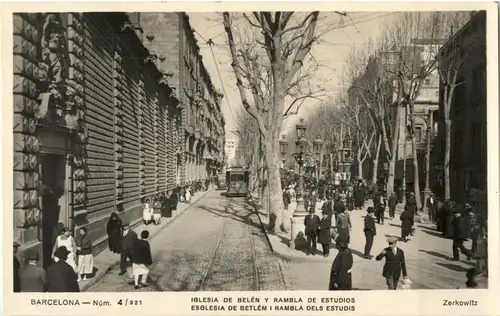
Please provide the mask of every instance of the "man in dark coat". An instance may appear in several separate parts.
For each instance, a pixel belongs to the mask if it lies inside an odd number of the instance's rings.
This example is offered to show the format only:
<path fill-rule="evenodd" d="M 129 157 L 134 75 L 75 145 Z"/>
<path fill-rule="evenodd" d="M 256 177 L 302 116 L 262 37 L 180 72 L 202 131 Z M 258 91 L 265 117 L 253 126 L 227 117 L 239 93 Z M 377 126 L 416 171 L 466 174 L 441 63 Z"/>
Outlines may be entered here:
<path fill-rule="evenodd" d="M 326 212 L 330 219 L 331 221 L 333 214 L 333 201 L 329 199 L 328 199 L 323 203 L 322 208 L 322 213 Z"/>
<path fill-rule="evenodd" d="M 401 227 L 401 238 L 403 238 L 405 242 L 407 242 L 411 233 L 412 228 L 414 224 L 414 213 L 409 209 L 405 206 L 404 211 L 401 213 L 400 218 L 401 222 L 402 220 Z"/>
<path fill-rule="evenodd" d="M 389 197 L 388 202 L 389 213 L 389 217 L 391 220 L 395 218 L 395 213 L 396 207 L 398 203 L 397 194 L 394 192 L 393 191 Z"/>
<path fill-rule="evenodd" d="M 450 239 L 454 237 L 454 215 L 455 203 L 450 200 L 448 200 L 445 204 L 445 205 L 442 209 L 442 228 L 443 236 L 446 238 L 450 238 Z"/>
<path fill-rule="evenodd" d="M 14 241 L 13 244 L 13 291 L 16 293 L 20 292 L 20 274 L 19 276 L 20 264 L 18 258 L 17 259 L 16 254 L 20 245 L 18 242 Z"/>
<path fill-rule="evenodd" d="M 306 239 L 307 243 L 307 255 L 311 255 L 309 254 L 315 255 L 316 251 L 317 244 L 316 242 L 317 238 L 317 234 L 320 222 L 320 220 L 318 216 L 314 214 L 314 212 L 311 208 L 309 211 L 309 215 L 305 217 L 304 222 Z"/>
<path fill-rule="evenodd" d="M 46 284 L 46 273 L 44 269 L 38 266 L 40 256 L 38 252 L 32 250 L 27 252 L 25 256 L 27 263 L 25 266 L 20 269 L 20 276 L 21 292 L 44 292 Z"/>
<path fill-rule="evenodd" d="M 384 224 L 385 213 L 385 209 L 386 203 L 383 192 L 379 190 L 374 196 L 374 203 L 377 221 L 378 224 Z"/>
<path fill-rule="evenodd" d="M 133 248 L 134 250 L 135 243 L 138 239 L 137 234 L 132 230 L 131 230 L 128 222 L 124 221 L 122 225 L 123 230 L 121 243 L 120 260 L 120 271 L 119 276 L 126 274 L 126 265 L 127 257 L 132 263 Z"/>
<path fill-rule="evenodd" d="M 323 215 L 320 221 L 318 231 L 318 241 L 322 246 L 323 250 L 323 254 L 324 258 L 329 256 L 329 251 L 331 240 L 330 230 L 331 228 L 331 219 L 327 212 L 323 211 L 322 214 Z"/>
<path fill-rule="evenodd" d="M 344 242 L 337 243 L 337 247 L 339 251 L 332 264 L 330 278 L 329 286 L 329 290 L 352 290 L 352 278 L 351 271 L 353 264 L 353 256 L 351 252 L 348 248 L 348 244 Z"/>
<path fill-rule="evenodd" d="M 463 254 L 467 256 L 467 260 L 471 260 L 472 256 L 472 252 L 468 249 L 463 244 L 465 240 L 469 234 L 467 222 L 466 218 L 462 214 L 462 208 L 457 207 L 453 224 L 454 228 L 453 243 L 453 261 L 459 261 L 459 248 Z"/>
<path fill-rule="evenodd" d="M 436 222 L 436 202 L 434 198 L 434 194 L 432 193 L 430 193 L 430 195 L 427 200 L 426 203 L 426 205 L 428 209 L 429 219 L 432 222 Z"/>
<path fill-rule="evenodd" d="M 376 227 L 374 217 L 374 208 L 372 207 L 368 207 L 367 212 L 367 214 L 364 219 L 364 232 L 366 241 L 365 244 L 364 255 L 366 259 L 371 259 L 374 257 L 370 255 L 372 247 L 374 238 L 376 234 Z"/>
<path fill-rule="evenodd" d="M 384 265 L 382 274 L 385 279 L 389 290 L 396 290 L 402 272 L 404 278 L 407 278 L 407 273 L 404 254 L 403 250 L 397 247 L 397 238 L 391 237 L 387 239 L 389 247 L 385 248 L 380 254 L 376 256 L 376 260 L 379 261 L 385 257 L 386 260 Z"/>
<path fill-rule="evenodd" d="M 54 257 L 57 257 L 57 262 L 53 263 L 47 270 L 46 277 L 46 288 L 47 292 L 80 292 L 79 286 L 77 280 L 77 275 L 73 269 L 66 261 L 69 252 L 64 246 L 60 246 L 54 253 Z"/>
<path fill-rule="evenodd" d="M 309 207 L 312 208 L 313 212 L 317 211 L 316 210 L 317 200 L 317 193 L 315 189 L 313 189 L 313 191 L 311 193 L 309 203 Z"/>
<path fill-rule="evenodd" d="M 336 223 L 339 214 L 344 212 L 345 210 L 345 205 L 342 200 L 338 199 L 334 201 L 333 212 L 335 217 L 335 221 Z"/>

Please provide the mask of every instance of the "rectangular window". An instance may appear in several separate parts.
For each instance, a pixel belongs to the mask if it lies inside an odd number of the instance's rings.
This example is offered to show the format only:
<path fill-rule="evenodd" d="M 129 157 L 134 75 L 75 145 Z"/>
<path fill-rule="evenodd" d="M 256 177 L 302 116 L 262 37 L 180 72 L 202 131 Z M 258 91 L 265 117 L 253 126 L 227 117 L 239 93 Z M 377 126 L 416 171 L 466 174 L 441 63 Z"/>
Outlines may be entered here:
<path fill-rule="evenodd" d="M 231 174 L 230 180 L 232 181 L 230 182 L 237 181 L 245 181 L 245 175 L 243 174 Z"/>

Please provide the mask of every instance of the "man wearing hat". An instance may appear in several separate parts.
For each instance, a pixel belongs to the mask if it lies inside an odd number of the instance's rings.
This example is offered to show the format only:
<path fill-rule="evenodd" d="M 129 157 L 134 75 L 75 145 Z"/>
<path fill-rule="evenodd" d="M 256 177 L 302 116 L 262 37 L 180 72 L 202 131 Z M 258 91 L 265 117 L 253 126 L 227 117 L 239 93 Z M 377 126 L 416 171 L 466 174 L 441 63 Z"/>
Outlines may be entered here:
<path fill-rule="evenodd" d="M 318 228 L 320 223 L 320 220 L 318 216 L 314 214 L 314 209 L 310 207 L 309 211 L 309 215 L 305 217 L 304 222 L 306 239 L 307 243 L 306 254 L 311 255 L 309 254 L 315 255 L 316 251 L 317 243 L 316 244 Z"/>
<path fill-rule="evenodd" d="M 323 254 L 324 258 L 329 256 L 329 251 L 330 247 L 331 239 L 330 231 L 332 226 L 331 219 L 327 211 L 323 210 L 322 213 L 322 217 L 319 224 L 318 233 L 318 240 L 321 245 L 322 245 L 323 250 Z"/>
<path fill-rule="evenodd" d="M 380 254 L 376 256 L 376 260 L 379 261 L 385 257 L 386 260 L 384 265 L 382 274 L 384 278 L 386 278 L 387 285 L 389 290 L 396 290 L 402 272 L 404 278 L 407 279 L 407 273 L 404 254 L 403 250 L 397 247 L 397 238 L 391 237 L 387 239 L 389 246 L 383 250 Z"/>
<path fill-rule="evenodd" d="M 122 236 L 120 254 L 120 271 L 119 276 L 126 274 L 126 265 L 127 257 L 132 263 L 132 254 L 134 247 L 135 243 L 138 239 L 137 234 L 132 230 L 130 228 L 128 221 L 123 221 L 122 226 Z"/>
<path fill-rule="evenodd" d="M 47 292 L 80 292 L 79 286 L 77 280 L 78 278 L 76 273 L 72 267 L 66 262 L 69 252 L 64 245 L 56 249 L 54 253 L 55 261 L 47 270 L 46 277 L 46 288 Z"/>
<path fill-rule="evenodd" d="M 16 293 L 20 292 L 20 281 L 19 274 L 20 264 L 18 259 L 16 256 L 16 254 L 20 245 L 17 241 L 14 241 L 13 244 L 13 291 Z"/>
<path fill-rule="evenodd" d="M 38 252 L 31 250 L 26 253 L 25 257 L 26 261 L 26 265 L 20 269 L 20 276 L 21 292 L 45 292 L 46 274 L 44 269 L 38 266 L 40 256 Z"/>
<path fill-rule="evenodd" d="M 364 231 L 366 242 L 365 241 L 365 246 L 364 255 L 366 259 L 371 259 L 374 257 L 370 255 L 372 247 L 374 238 L 376 234 L 376 228 L 374 216 L 374 211 L 375 211 L 373 207 L 368 207 L 367 212 L 368 214 L 365 216 L 364 221 Z"/>
<path fill-rule="evenodd" d="M 429 220 L 434 223 L 435 221 L 436 223 L 436 203 L 434 198 L 434 194 L 431 192 L 426 202 L 427 208 L 428 208 Z"/>

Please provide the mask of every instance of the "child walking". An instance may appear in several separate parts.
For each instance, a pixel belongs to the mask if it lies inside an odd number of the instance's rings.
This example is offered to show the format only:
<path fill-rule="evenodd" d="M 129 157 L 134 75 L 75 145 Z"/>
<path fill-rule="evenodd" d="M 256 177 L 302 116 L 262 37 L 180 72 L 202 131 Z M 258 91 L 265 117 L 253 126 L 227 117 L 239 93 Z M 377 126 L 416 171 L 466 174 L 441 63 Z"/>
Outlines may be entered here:
<path fill-rule="evenodd" d="M 152 258 L 150 246 L 149 242 L 147 240 L 149 236 L 149 231 L 145 230 L 141 232 L 141 239 L 136 241 L 132 258 L 132 262 L 134 281 L 134 288 L 138 290 L 141 286 L 148 286 L 147 279 L 148 274 L 150 269 L 146 266 L 152 265 Z"/>

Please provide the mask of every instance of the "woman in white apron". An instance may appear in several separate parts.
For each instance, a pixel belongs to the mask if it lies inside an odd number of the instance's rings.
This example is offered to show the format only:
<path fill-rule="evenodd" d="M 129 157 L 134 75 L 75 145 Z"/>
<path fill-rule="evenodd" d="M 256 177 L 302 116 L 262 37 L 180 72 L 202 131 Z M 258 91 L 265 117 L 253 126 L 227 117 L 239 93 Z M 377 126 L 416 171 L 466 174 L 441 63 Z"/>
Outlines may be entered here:
<path fill-rule="evenodd" d="M 153 208 L 151 207 L 150 200 L 148 199 L 146 199 L 144 204 L 143 213 L 143 220 L 146 225 L 147 225 L 153 221 Z"/>
<path fill-rule="evenodd" d="M 186 190 L 185 197 L 186 203 L 190 203 L 191 197 L 191 187 L 187 187 Z"/>
<path fill-rule="evenodd" d="M 54 253 L 57 248 L 64 246 L 69 252 L 66 262 L 73 268 L 76 273 L 77 271 L 76 252 L 77 248 L 75 239 L 71 235 L 70 230 L 66 227 L 64 227 L 61 232 L 61 234 L 57 237 L 53 248 L 52 255 L 53 260 L 54 258 Z"/>

